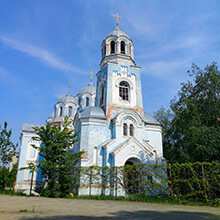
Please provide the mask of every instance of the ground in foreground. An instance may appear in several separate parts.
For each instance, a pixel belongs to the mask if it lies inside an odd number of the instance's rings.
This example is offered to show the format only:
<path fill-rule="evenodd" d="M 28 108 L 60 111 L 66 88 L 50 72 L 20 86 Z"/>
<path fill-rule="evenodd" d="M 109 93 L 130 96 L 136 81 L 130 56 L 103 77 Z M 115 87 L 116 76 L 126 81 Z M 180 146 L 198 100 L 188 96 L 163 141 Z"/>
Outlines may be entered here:
<path fill-rule="evenodd" d="M 220 219 L 220 208 L 209 207 L 191 206 L 160 204 L 155 204 L 136 202 L 113 201 L 101 200 L 82 200 L 74 199 L 75 200 L 68 199 L 55 199 L 39 197 L 31 197 L 0 195 L 0 220 L 9 219 L 55 219 L 59 220 L 64 219 L 64 220 L 75 219 L 166 219 L 185 219 Z"/>

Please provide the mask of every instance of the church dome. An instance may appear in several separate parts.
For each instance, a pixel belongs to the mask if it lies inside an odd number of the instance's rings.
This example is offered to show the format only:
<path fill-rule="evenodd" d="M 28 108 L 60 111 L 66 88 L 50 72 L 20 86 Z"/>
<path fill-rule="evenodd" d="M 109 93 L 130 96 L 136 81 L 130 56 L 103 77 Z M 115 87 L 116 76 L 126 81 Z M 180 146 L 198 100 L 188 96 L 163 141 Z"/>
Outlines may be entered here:
<path fill-rule="evenodd" d="M 85 108 L 85 110 L 81 113 L 80 118 L 96 118 L 103 119 L 107 118 L 105 116 L 105 114 L 102 108 L 98 107 L 91 107 L 93 106 Z"/>
<path fill-rule="evenodd" d="M 80 90 L 77 95 L 78 96 L 83 96 L 84 94 L 88 94 L 92 95 L 96 94 L 96 87 L 93 85 L 92 80 L 89 84 L 81 89 Z"/>
<path fill-rule="evenodd" d="M 68 103 L 71 103 L 76 104 L 77 102 L 75 97 L 73 97 L 69 92 L 67 95 L 62 97 L 58 100 L 57 104 L 62 103 L 65 105 Z"/>
<path fill-rule="evenodd" d="M 129 35 L 124 32 L 120 29 L 118 25 L 117 26 L 113 31 L 109 33 L 106 37 L 107 38 L 111 36 L 116 36 L 117 37 L 124 36 L 128 38 L 129 39 L 130 39 Z"/>
<path fill-rule="evenodd" d="M 121 30 L 118 25 L 117 25 L 115 29 L 106 36 L 101 45 L 102 61 L 101 59 L 100 67 L 104 64 L 109 61 L 112 62 L 117 62 L 120 60 L 131 65 L 136 65 L 134 61 L 134 46 L 132 41 L 128 34 Z"/>
<path fill-rule="evenodd" d="M 53 113 L 55 112 L 51 113 L 46 121 L 48 123 L 52 123 L 54 120 L 55 114 Z"/>
<path fill-rule="evenodd" d="M 161 125 L 160 122 L 157 121 L 154 117 L 147 113 L 144 113 L 144 121 L 149 124 Z"/>

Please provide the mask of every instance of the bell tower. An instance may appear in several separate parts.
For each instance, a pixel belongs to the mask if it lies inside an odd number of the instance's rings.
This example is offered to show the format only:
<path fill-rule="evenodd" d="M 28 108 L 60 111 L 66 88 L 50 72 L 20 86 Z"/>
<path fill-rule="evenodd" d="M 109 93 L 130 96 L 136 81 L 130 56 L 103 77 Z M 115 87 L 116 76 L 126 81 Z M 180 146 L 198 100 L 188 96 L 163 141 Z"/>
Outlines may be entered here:
<path fill-rule="evenodd" d="M 102 59 L 100 63 L 100 70 L 97 74 L 96 106 L 101 107 L 105 112 L 107 119 L 113 119 L 117 114 L 126 109 L 132 110 L 142 115 L 143 113 L 143 105 L 141 84 L 140 73 L 141 68 L 136 65 L 134 59 L 134 46 L 132 41 L 128 35 L 119 28 L 118 21 L 119 16 L 116 13 L 117 24 L 116 28 L 106 36 L 101 45 Z"/>

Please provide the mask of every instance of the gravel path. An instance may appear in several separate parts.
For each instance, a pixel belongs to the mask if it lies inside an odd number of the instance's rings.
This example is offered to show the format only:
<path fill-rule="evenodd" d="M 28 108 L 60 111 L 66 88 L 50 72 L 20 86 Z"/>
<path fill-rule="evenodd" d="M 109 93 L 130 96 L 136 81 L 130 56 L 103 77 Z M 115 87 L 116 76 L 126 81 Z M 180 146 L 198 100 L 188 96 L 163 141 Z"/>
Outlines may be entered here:
<path fill-rule="evenodd" d="M 190 219 L 194 220 L 201 219 L 220 219 L 220 208 L 208 207 L 187 206 L 175 205 L 152 204 L 148 203 L 134 202 L 111 201 L 85 200 L 55 199 L 36 197 L 26 197 L 16 196 L 0 195 L 0 220 L 11 219 L 55 219 L 59 220 L 82 219 L 146 219 L 150 219 L 157 220 L 155 219 L 172 220 L 181 219 L 185 220 Z"/>

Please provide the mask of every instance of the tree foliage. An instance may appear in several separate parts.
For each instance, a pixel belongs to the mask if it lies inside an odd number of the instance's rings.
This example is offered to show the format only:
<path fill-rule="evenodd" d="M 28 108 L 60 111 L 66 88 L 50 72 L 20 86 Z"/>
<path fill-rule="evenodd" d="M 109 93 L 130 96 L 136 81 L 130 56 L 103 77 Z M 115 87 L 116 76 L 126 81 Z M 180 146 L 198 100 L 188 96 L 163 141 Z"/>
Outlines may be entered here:
<path fill-rule="evenodd" d="M 9 170 L 5 167 L 0 168 L 0 190 L 2 190 L 6 188 L 6 187 L 11 188 L 12 188 L 14 183 L 16 179 L 17 171 L 17 167 L 18 165 L 16 163 L 10 173 Z"/>
<path fill-rule="evenodd" d="M 176 97 L 171 101 L 170 110 L 166 110 L 162 107 L 154 116 L 161 122 L 164 127 L 164 156 L 171 162 L 184 162 L 207 161 L 209 162 L 214 161 L 219 161 L 220 155 L 220 123 L 218 119 L 220 116 L 220 73 L 216 63 L 212 63 L 211 65 L 207 65 L 204 71 L 194 64 L 192 64 L 191 71 L 188 71 L 190 77 L 192 77 L 192 80 L 181 84 L 181 89 Z"/>
<path fill-rule="evenodd" d="M 69 129 L 69 125 L 73 122 L 68 120 L 66 117 L 63 125 L 52 125 L 48 124 L 44 127 L 35 127 L 34 130 L 36 131 L 37 137 L 33 137 L 32 139 L 41 142 L 41 146 L 37 147 L 34 145 L 31 146 L 39 150 L 39 154 L 42 159 L 37 166 L 41 171 L 43 177 L 46 177 L 47 182 L 47 186 L 42 192 L 43 196 L 54 197 L 62 197 L 70 192 L 70 188 L 73 183 L 77 181 L 77 177 L 74 171 L 74 167 L 80 162 L 82 152 L 80 152 L 73 154 L 70 149 L 77 140 L 77 133 L 74 134 L 74 130 Z"/>
<path fill-rule="evenodd" d="M 6 165 L 10 163 L 13 155 L 16 149 L 17 145 L 18 144 L 14 144 L 11 140 L 12 131 L 10 128 L 8 131 L 7 126 L 7 122 L 4 122 L 4 126 L 3 129 L 0 125 L 0 166 L 2 166 Z"/>

